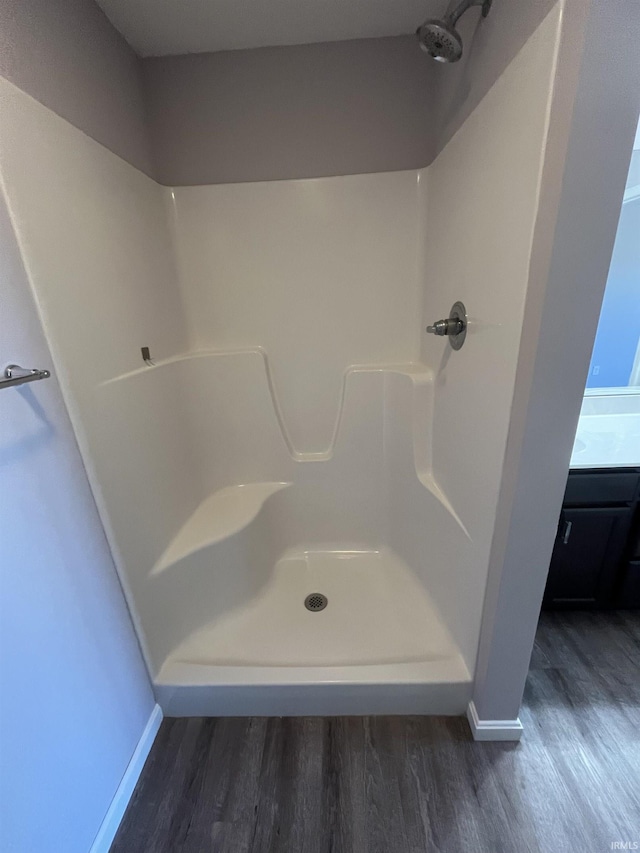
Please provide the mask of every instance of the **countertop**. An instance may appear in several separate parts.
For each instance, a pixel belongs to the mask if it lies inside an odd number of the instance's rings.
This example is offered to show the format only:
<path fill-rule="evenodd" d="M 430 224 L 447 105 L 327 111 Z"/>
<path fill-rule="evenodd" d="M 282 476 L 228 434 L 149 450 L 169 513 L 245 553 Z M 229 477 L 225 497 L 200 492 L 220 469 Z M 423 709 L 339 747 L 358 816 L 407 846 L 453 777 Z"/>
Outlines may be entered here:
<path fill-rule="evenodd" d="M 640 466 L 640 394 L 627 393 L 585 396 L 583 403 L 570 464 L 571 469 L 606 467 L 633 467 Z"/>

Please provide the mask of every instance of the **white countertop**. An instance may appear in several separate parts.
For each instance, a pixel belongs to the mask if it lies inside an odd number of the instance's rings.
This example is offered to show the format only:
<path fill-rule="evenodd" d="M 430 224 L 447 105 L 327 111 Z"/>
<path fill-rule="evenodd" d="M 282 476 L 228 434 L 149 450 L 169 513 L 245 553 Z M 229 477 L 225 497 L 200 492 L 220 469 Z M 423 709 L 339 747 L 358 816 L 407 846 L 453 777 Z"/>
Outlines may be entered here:
<path fill-rule="evenodd" d="M 570 464 L 572 469 L 604 467 L 640 467 L 640 394 L 622 393 L 620 394 L 594 395 L 585 396 L 580 417 Z"/>

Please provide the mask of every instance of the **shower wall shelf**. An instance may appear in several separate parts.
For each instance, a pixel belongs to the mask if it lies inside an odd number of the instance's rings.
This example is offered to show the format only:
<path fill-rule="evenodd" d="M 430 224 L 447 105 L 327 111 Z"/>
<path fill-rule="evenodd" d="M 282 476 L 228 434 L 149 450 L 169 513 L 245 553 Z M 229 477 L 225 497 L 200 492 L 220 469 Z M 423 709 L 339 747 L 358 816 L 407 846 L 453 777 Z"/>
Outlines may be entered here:
<path fill-rule="evenodd" d="M 9 364 L 4 371 L 3 378 L 0 378 L 0 388 L 17 386 L 36 381 L 49 378 L 51 375 L 50 371 L 45 369 L 26 369 L 16 364 Z"/>

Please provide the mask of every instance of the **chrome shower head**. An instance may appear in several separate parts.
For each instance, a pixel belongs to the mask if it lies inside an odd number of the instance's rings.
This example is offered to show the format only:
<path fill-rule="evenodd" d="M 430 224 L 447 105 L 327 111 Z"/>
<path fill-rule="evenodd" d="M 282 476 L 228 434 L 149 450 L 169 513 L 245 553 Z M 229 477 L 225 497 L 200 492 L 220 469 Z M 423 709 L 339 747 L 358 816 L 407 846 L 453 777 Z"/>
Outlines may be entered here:
<path fill-rule="evenodd" d="M 456 62 L 461 58 L 463 51 L 463 44 L 462 39 L 456 28 L 456 24 L 459 19 L 470 7 L 478 5 L 482 6 L 482 17 L 487 17 L 493 0 L 462 0 L 451 13 L 447 14 L 444 19 L 430 19 L 424 22 L 418 29 L 416 34 L 421 48 L 437 61 L 451 63 Z"/>
<path fill-rule="evenodd" d="M 462 39 L 456 29 L 445 20 L 432 19 L 426 21 L 418 28 L 417 33 L 420 47 L 438 62 L 446 62 L 450 63 L 458 61 L 462 55 L 463 49 Z"/>

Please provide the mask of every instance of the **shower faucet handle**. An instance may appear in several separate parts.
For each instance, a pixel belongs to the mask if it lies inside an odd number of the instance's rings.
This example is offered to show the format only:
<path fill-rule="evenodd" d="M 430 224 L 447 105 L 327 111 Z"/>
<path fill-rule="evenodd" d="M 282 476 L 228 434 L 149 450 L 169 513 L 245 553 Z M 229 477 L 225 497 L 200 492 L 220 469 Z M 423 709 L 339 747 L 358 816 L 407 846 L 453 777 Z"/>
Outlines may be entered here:
<path fill-rule="evenodd" d="M 461 332 L 464 324 L 458 319 L 452 320 L 447 318 L 441 320 L 435 321 L 433 325 L 427 326 L 426 331 L 438 336 L 451 335 L 455 335 Z"/>
<path fill-rule="evenodd" d="M 435 322 L 426 328 L 427 333 L 433 334 L 437 336 L 448 336 L 452 348 L 456 350 L 460 349 L 464 342 L 466 336 L 467 324 L 467 316 L 464 304 L 460 302 L 456 302 L 452 307 L 449 317 Z"/>

